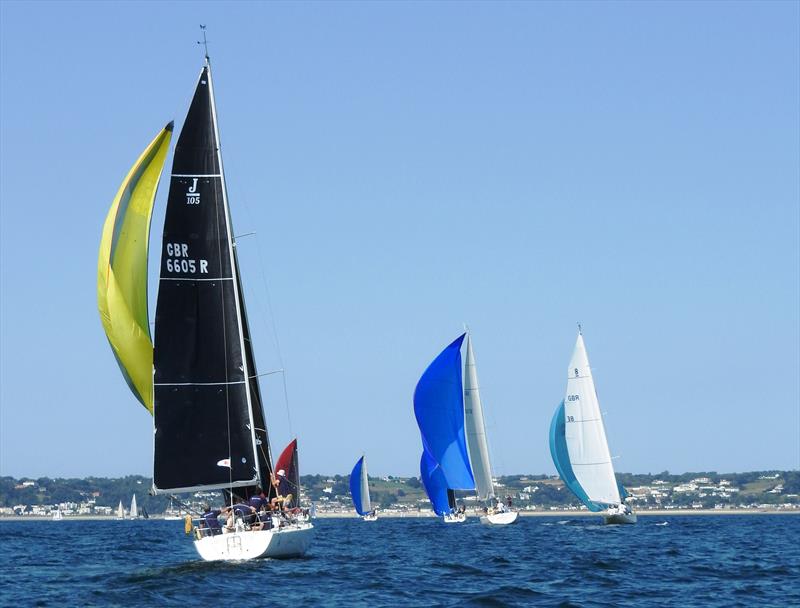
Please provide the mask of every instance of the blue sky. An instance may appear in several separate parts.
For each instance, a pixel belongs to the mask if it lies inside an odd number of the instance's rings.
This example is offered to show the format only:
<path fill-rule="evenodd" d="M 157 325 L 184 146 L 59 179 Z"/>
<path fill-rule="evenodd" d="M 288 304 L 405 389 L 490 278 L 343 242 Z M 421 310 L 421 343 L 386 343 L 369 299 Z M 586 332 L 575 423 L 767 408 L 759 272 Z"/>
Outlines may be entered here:
<path fill-rule="evenodd" d="M 150 474 L 153 422 L 129 393 L 106 342 L 96 310 L 96 260 L 102 223 L 119 183 L 140 152 L 166 121 L 183 119 L 202 60 L 198 23 L 207 23 L 230 198 L 236 233 L 258 232 L 239 244 L 259 369 L 286 368 L 292 431 L 299 436 L 304 473 L 346 473 L 364 451 L 372 474 L 416 475 L 421 445 L 410 402 L 416 381 L 431 359 L 469 323 L 472 330 L 494 467 L 498 473 L 554 473 L 546 439 L 550 418 L 563 393 L 577 322 L 582 322 L 617 471 L 798 469 L 800 458 L 800 3 L 722 3 L 45 3 L 2 2 L 0 6 L 0 322 L 0 475 L 59 476 Z M 275 453 L 292 437 L 279 375 L 265 378 L 266 412 Z M 166 188 L 157 197 L 152 239 L 158 252 Z"/>

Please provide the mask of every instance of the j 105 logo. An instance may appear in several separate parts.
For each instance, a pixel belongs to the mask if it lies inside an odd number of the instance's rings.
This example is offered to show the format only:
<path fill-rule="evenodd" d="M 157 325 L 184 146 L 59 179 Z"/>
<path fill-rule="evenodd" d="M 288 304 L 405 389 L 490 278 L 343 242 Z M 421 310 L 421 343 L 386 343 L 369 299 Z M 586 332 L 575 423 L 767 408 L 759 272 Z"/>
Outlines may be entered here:
<path fill-rule="evenodd" d="M 186 193 L 187 200 L 186 205 L 200 205 L 200 194 L 197 190 L 198 178 L 193 178 L 193 182 L 192 184 Z"/>

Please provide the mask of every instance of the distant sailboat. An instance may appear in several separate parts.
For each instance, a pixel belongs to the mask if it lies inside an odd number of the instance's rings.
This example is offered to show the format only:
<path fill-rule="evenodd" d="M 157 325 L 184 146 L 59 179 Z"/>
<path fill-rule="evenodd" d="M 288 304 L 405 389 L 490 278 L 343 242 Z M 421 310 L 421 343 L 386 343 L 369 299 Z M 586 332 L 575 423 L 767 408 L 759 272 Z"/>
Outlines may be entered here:
<path fill-rule="evenodd" d="M 52 512 L 52 520 L 57 521 L 59 521 L 63 519 L 63 514 L 60 508 L 61 507 L 57 507 L 55 511 Z"/>
<path fill-rule="evenodd" d="M 486 506 L 486 514 L 481 517 L 481 523 L 503 525 L 514 523 L 519 513 L 508 510 L 495 495 L 474 354 L 470 335 L 466 332 L 448 346 L 431 364 L 420 379 L 414 394 L 414 407 L 425 450 L 431 459 L 426 468 L 424 455 L 421 464 L 421 474 L 424 480 L 427 474 L 435 492 L 439 491 L 437 482 L 441 478 L 452 496 L 452 490 L 476 490 L 478 497 Z M 466 337 L 466 363 L 462 383 L 461 346 Z M 442 501 L 438 499 L 439 505 L 433 509 L 444 509 Z M 457 513 L 453 505 L 450 515 Z"/>
<path fill-rule="evenodd" d="M 173 499 L 170 499 L 169 505 L 164 513 L 163 519 L 168 520 L 181 520 L 184 518 L 179 510 L 174 508 Z"/>
<path fill-rule="evenodd" d="M 472 345 L 471 337 L 468 332 L 466 337 L 467 341 L 464 386 L 464 397 L 465 423 L 467 442 L 475 480 L 478 498 L 486 504 L 486 514 L 480 517 L 481 523 L 499 525 L 505 525 L 513 523 L 517 518 L 518 512 L 506 509 L 501 498 L 497 498 L 495 493 L 484 421 L 483 410 L 481 401 L 475 360 Z"/>
<path fill-rule="evenodd" d="M 138 519 L 139 515 L 137 507 L 136 496 L 135 493 L 132 498 L 131 503 L 129 515 L 130 519 Z"/>
<path fill-rule="evenodd" d="M 365 456 L 362 456 L 356 463 L 351 473 L 349 481 L 351 495 L 353 503 L 357 513 L 362 516 L 363 520 L 372 522 L 377 520 L 377 509 L 373 509 L 371 502 L 368 480 L 368 475 Z"/>
<path fill-rule="evenodd" d="M 154 415 L 154 495 L 222 490 L 231 503 L 251 498 L 261 487 L 270 499 L 275 497 L 271 453 L 243 292 L 222 160 L 211 69 L 207 55 L 175 149 L 164 222 L 159 285 L 155 321 L 155 345 L 150 339 L 147 302 L 147 244 L 154 197 L 174 126 L 169 123 L 139 158 L 118 191 L 104 225 L 98 264 L 98 304 L 104 329 L 127 382 L 139 401 Z M 215 534 L 208 528 L 194 527 L 194 546 L 204 560 L 243 560 L 261 557 L 291 557 L 305 554 L 313 535 L 313 526 L 284 514 L 279 526 L 254 529 L 240 520 L 231 534 Z"/>
<path fill-rule="evenodd" d="M 125 516 L 123 505 L 121 499 L 120 501 L 117 510 L 116 515 L 116 519 L 118 520 L 122 520 L 126 517 Z"/>
<path fill-rule="evenodd" d="M 550 450 L 556 468 L 563 482 L 587 507 L 590 511 L 603 513 L 605 523 L 631 524 L 636 522 L 637 516 L 625 503 L 615 476 L 596 391 L 580 327 L 576 343 L 568 370 L 566 397 L 559 405 L 552 420 L 550 430 Z"/>
<path fill-rule="evenodd" d="M 431 363 L 418 381 L 414 394 L 414 413 L 419 427 L 423 445 L 423 454 L 421 462 L 421 476 L 424 482 L 426 475 L 436 476 L 429 497 L 436 513 L 445 517 L 449 523 L 457 513 L 455 506 L 441 500 L 442 492 L 457 490 L 474 490 L 475 482 L 470 464 L 464 429 L 464 398 L 462 382 L 462 370 L 460 350 L 465 334 L 460 336 L 443 350 Z"/>

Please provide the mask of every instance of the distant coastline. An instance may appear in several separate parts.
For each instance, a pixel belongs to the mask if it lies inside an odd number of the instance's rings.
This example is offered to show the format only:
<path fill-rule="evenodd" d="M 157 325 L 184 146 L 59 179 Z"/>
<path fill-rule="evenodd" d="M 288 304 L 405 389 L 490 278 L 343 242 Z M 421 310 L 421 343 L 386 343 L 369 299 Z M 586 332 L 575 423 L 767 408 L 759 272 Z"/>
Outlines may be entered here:
<path fill-rule="evenodd" d="M 704 516 L 777 515 L 800 515 L 800 509 L 784 509 L 689 509 L 649 510 L 637 511 L 638 517 L 654 517 L 691 516 L 695 515 Z M 602 514 L 587 511 L 559 510 L 557 511 L 520 511 L 520 517 L 554 517 L 558 518 L 571 517 L 598 517 Z M 408 512 L 402 513 L 379 513 L 380 519 L 437 519 L 432 511 L 415 513 Z M 130 522 L 130 519 L 118 520 L 113 516 L 93 515 L 70 515 L 63 518 L 59 523 L 66 521 L 113 521 Z M 51 516 L 26 515 L 28 516 L 7 515 L 0 517 L 0 522 L 39 521 L 53 521 Z M 355 512 L 343 513 L 318 513 L 316 517 L 320 519 L 356 519 L 360 517 Z M 141 522 L 164 521 L 174 521 L 177 527 L 182 525 L 182 520 L 166 520 L 158 514 L 147 520 L 136 520 Z M 468 519 L 480 517 L 478 513 L 468 512 Z"/>

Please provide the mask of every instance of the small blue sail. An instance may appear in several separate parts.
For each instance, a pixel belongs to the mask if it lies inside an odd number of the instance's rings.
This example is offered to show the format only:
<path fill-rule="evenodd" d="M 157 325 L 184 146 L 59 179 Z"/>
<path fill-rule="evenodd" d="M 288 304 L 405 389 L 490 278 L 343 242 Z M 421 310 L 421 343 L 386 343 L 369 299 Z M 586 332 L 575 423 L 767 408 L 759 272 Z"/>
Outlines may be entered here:
<path fill-rule="evenodd" d="M 423 450 L 420 465 L 421 480 L 433 507 L 434 512 L 439 516 L 451 513 L 451 508 L 448 489 L 440 467 L 427 451 Z"/>
<path fill-rule="evenodd" d="M 349 482 L 352 499 L 357 513 L 362 516 L 366 514 L 362 507 L 363 505 L 361 487 L 361 479 L 364 456 L 362 456 L 355 465 L 351 473 Z"/>
<path fill-rule="evenodd" d="M 464 427 L 464 408 L 462 378 L 461 345 L 466 334 L 462 334 L 439 354 L 424 372 L 416 387 L 414 395 L 414 411 L 422 438 L 424 448 L 439 466 L 449 488 L 463 490 L 474 489 L 475 485 L 467 450 Z"/>
<path fill-rule="evenodd" d="M 623 501 L 629 496 L 630 496 L 629 492 L 624 487 L 621 482 L 617 482 L 617 484 L 620 496 Z"/>
<path fill-rule="evenodd" d="M 604 507 L 590 500 L 577 479 L 572 468 L 566 443 L 565 432 L 566 428 L 564 400 L 559 405 L 551 422 L 550 431 L 550 450 L 557 472 L 569 490 L 586 505 L 589 510 L 595 512 L 603 511 Z"/>

